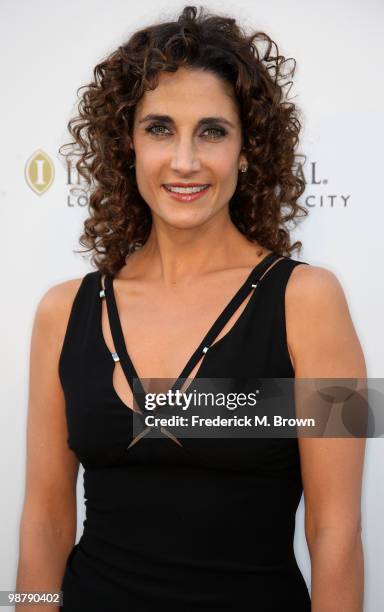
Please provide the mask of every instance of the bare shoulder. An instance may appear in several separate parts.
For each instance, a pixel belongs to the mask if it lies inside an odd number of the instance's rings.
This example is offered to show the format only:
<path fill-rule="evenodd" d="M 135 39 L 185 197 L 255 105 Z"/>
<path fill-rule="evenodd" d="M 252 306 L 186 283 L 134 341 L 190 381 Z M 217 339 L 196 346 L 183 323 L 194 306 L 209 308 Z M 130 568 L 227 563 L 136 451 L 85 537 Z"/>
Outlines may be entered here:
<path fill-rule="evenodd" d="M 34 325 L 36 327 L 47 336 L 61 344 L 64 337 L 66 327 L 69 319 L 71 308 L 78 290 L 82 282 L 82 278 L 75 278 L 57 284 L 50 287 L 42 296 L 39 301 L 36 309 Z"/>
<path fill-rule="evenodd" d="M 287 284 L 285 297 L 287 338 L 289 350 L 293 360 L 296 376 L 309 377 L 344 377 L 364 376 L 364 359 L 351 316 L 345 293 L 340 281 L 332 271 L 323 267 L 308 265 L 298 265 L 293 269 Z"/>
<path fill-rule="evenodd" d="M 52 286 L 44 293 L 39 303 L 39 307 L 43 310 L 49 312 L 53 309 L 61 308 L 62 307 L 65 309 L 68 305 L 72 303 L 83 279 L 81 276 L 80 278 L 70 279 Z"/>
<path fill-rule="evenodd" d="M 322 295 L 328 299 L 333 297 L 337 300 L 345 301 L 344 293 L 340 282 L 336 275 L 330 270 L 323 267 L 305 264 L 297 265 L 292 271 L 287 284 L 286 294 L 288 303 L 304 300 L 306 301 L 310 300 L 314 301 Z M 295 307 L 299 304 L 295 303 Z"/>

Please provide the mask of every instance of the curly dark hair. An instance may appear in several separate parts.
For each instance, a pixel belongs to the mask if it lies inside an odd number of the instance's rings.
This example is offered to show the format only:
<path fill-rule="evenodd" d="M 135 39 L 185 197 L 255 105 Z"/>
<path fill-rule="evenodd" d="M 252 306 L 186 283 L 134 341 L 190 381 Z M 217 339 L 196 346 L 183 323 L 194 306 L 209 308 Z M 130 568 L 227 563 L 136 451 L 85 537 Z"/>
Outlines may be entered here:
<path fill-rule="evenodd" d="M 248 239 L 280 254 L 289 256 L 294 249 L 301 251 L 302 244 L 299 240 L 292 244 L 287 224 L 309 213 L 297 201 L 305 189 L 305 183 L 295 171 L 295 152 L 301 128 L 298 108 L 286 98 L 293 81 L 283 81 L 295 73 L 296 61 L 279 54 L 276 43 L 264 32 L 258 31 L 248 34 L 231 17 L 208 13 L 203 7 L 186 6 L 175 21 L 162 22 L 139 30 L 93 69 L 94 81 L 76 90 L 85 89 L 78 105 L 78 115 L 69 121 L 67 127 L 74 141 L 59 148 L 70 147 L 70 152 L 64 156 L 80 155 L 76 167 L 90 192 L 88 207 L 90 215 L 84 222 L 84 232 L 78 241 L 92 253 L 91 261 L 103 273 L 113 274 L 124 265 L 128 256 L 146 242 L 152 225 L 151 210 L 139 192 L 133 167 L 134 151 L 130 148 L 135 107 L 145 92 L 157 87 L 159 74 L 164 71 L 174 72 L 181 66 L 209 71 L 232 85 L 238 104 L 242 128 L 243 148 L 248 164 L 248 172 L 240 175 L 236 189 L 229 203 L 229 212 L 232 222 Z M 284 76 L 282 66 L 291 59 L 293 68 Z M 264 53 L 256 47 L 258 43 L 266 46 Z M 270 54 L 274 45 L 277 54 Z"/>

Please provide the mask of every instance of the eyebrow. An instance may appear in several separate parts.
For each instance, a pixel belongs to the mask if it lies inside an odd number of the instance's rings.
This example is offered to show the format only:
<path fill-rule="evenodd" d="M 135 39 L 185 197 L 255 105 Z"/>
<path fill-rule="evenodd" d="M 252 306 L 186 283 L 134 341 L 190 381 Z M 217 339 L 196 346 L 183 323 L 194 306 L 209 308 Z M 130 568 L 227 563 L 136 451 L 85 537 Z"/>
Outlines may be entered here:
<path fill-rule="evenodd" d="M 210 117 L 205 117 L 199 120 L 197 125 L 199 126 L 204 125 L 208 123 L 212 123 L 216 122 L 218 123 L 222 123 L 232 128 L 236 127 L 227 119 L 223 117 L 219 116 L 212 116 Z M 162 121 L 170 124 L 174 124 L 174 120 L 168 115 L 154 114 L 148 114 L 143 118 L 138 121 L 139 124 L 149 121 Z"/>

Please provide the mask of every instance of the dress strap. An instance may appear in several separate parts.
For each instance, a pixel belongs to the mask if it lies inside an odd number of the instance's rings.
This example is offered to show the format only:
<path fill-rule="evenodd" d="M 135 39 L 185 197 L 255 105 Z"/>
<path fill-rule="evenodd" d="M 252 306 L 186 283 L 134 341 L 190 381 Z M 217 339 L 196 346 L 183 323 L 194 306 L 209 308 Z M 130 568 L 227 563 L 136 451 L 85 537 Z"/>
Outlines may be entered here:
<path fill-rule="evenodd" d="M 105 289 L 100 292 L 100 297 L 106 297 L 106 302 L 110 327 L 115 348 L 115 352 L 111 354 L 113 359 L 115 362 L 120 361 L 122 368 L 133 393 L 133 378 L 140 380 L 132 361 L 129 356 L 127 351 L 120 319 L 114 294 L 112 284 L 112 277 L 106 274 L 104 283 Z"/>
<path fill-rule="evenodd" d="M 219 316 L 199 345 L 185 366 L 179 377 L 172 389 L 181 388 L 175 385 L 180 382 L 184 382 L 185 380 L 201 358 L 202 353 L 205 354 L 209 349 L 211 345 L 229 320 L 233 315 L 252 290 L 256 290 L 267 267 L 280 257 L 277 253 L 271 253 L 260 262 L 253 270 L 247 280 L 240 289 L 234 296 Z"/>

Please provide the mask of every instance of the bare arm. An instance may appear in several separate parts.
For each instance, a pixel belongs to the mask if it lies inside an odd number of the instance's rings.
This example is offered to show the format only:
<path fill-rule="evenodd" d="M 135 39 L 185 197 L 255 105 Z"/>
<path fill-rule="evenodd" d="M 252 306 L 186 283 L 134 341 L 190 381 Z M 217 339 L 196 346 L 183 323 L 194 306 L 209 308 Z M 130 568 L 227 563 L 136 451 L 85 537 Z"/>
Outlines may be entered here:
<path fill-rule="evenodd" d="M 80 281 L 76 280 L 60 284 L 47 291 L 38 305 L 33 326 L 30 351 L 29 396 L 27 434 L 26 486 L 23 509 L 20 523 L 19 556 L 16 591 L 59 591 L 68 555 L 75 542 L 76 530 L 76 485 L 79 463 L 73 452 L 68 447 L 64 397 L 58 373 L 58 361 L 74 295 Z M 58 606 L 34 606 L 34 609 L 48 611 L 59 610 Z M 15 611 L 30 609 L 20 604 Z"/>
<path fill-rule="evenodd" d="M 362 612 L 364 589 L 364 565 L 361 535 L 361 493 L 365 443 L 365 438 L 309 438 L 301 437 L 299 441 L 305 505 L 305 530 L 311 561 L 311 584 L 312 612 Z M 294 361 L 296 378 L 366 378 L 366 368 L 363 353 L 353 325 L 343 290 L 335 275 L 326 269 L 309 266 L 298 266 L 293 272 L 287 287 L 287 332 L 289 348 Z"/>

